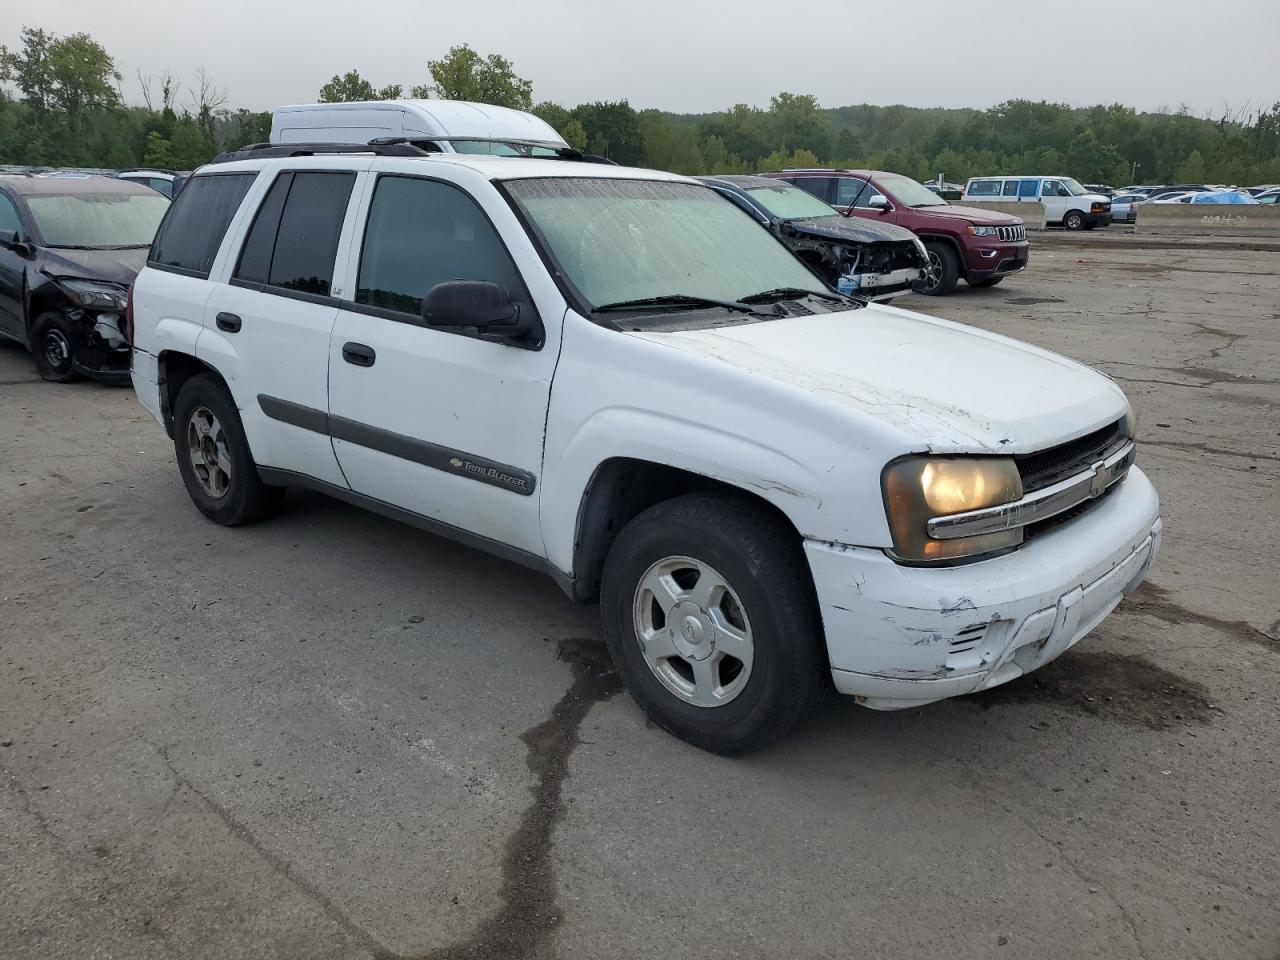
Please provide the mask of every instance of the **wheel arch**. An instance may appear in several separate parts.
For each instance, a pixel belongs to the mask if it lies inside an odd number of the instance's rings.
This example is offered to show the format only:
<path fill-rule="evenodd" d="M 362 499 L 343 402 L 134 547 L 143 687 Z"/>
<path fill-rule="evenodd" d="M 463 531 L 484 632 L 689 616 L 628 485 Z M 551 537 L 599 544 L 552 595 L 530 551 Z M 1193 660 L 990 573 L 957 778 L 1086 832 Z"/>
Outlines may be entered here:
<path fill-rule="evenodd" d="M 173 413 L 178 395 L 183 385 L 195 376 L 206 373 L 211 374 L 227 387 L 227 382 L 224 376 L 215 368 L 191 354 L 178 350 L 161 351 L 157 358 L 159 395 L 164 424 L 171 438 L 174 428 L 174 418 Z"/>
<path fill-rule="evenodd" d="M 605 460 L 597 466 L 581 496 L 578 506 L 572 553 L 572 597 L 579 602 L 588 603 L 598 600 L 602 570 L 610 548 L 625 525 L 638 514 L 659 503 L 691 493 L 712 493 L 735 499 L 767 514 L 793 535 L 797 550 L 801 549 L 802 535 L 790 517 L 774 503 L 757 493 L 729 482 L 675 466 L 627 456 L 615 456 Z"/>

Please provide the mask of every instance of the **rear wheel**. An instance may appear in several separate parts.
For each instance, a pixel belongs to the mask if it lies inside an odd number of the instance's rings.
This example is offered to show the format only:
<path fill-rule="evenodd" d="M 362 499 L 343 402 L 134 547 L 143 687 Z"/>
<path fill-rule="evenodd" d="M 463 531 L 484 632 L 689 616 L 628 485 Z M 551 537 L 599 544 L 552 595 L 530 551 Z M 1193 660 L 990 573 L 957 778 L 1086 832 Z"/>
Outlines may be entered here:
<path fill-rule="evenodd" d="M 72 336 L 66 320 L 59 314 L 50 312 L 38 317 L 31 331 L 30 344 L 35 366 L 41 377 L 51 382 L 65 383 L 80 379 L 75 369 L 75 356 Z"/>
<path fill-rule="evenodd" d="M 1079 230 L 1083 228 L 1085 224 L 1084 214 L 1080 211 L 1076 210 L 1071 210 L 1063 217 L 1063 227 L 1068 230 Z"/>
<path fill-rule="evenodd" d="M 926 242 L 927 263 L 925 277 L 912 285 L 915 292 L 930 296 L 940 296 L 949 294 L 953 291 L 959 279 L 959 263 L 956 255 L 948 244 L 940 242 Z"/>
<path fill-rule="evenodd" d="M 808 572 L 793 532 L 766 512 L 738 500 L 700 494 L 678 497 L 642 512 L 625 527 L 609 552 L 602 579 L 602 614 L 607 645 L 629 692 L 653 722 L 692 744 L 719 754 L 737 754 L 761 748 L 784 736 L 811 709 L 823 687 L 822 634 Z"/>
<path fill-rule="evenodd" d="M 268 516 L 278 508 L 284 497 L 284 488 L 268 486 L 262 482 L 250 452 L 238 412 L 224 384 L 210 373 L 191 377 L 181 388 L 174 407 L 174 443 L 180 472 L 191 499 L 206 517 L 224 526 L 236 526 Z"/>

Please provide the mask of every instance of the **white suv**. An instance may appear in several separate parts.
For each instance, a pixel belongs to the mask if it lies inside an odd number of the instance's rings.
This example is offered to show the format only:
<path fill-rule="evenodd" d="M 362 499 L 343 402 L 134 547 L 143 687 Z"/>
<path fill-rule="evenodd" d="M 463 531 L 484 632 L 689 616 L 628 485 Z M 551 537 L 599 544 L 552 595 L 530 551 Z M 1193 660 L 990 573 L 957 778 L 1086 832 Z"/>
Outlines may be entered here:
<path fill-rule="evenodd" d="M 549 572 L 575 600 L 601 602 L 606 642 L 630 692 L 656 723 L 713 752 L 743 752 L 782 736 L 806 711 L 829 679 L 869 708 L 896 709 L 989 688 L 1046 664 L 1081 639 L 1142 579 L 1161 542 L 1157 493 L 1134 462 L 1133 417 L 1122 391 L 1110 379 L 1065 358 L 971 327 L 837 296 L 746 214 L 704 184 L 664 173 L 551 159 L 426 154 L 404 143 L 351 152 L 262 147 L 201 169 L 177 197 L 133 290 L 133 381 L 140 400 L 173 435 L 181 476 L 198 509 L 229 526 L 266 516 L 290 486 L 310 487 Z"/>

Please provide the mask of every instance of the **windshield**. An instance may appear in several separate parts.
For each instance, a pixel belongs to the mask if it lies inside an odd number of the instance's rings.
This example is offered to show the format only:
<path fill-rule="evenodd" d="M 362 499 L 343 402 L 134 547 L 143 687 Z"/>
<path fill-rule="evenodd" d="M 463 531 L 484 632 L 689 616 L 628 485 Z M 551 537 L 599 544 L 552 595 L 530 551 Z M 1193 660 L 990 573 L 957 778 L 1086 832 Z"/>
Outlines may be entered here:
<path fill-rule="evenodd" d="M 817 198 L 798 188 L 781 184 L 777 187 L 763 187 L 749 188 L 745 190 L 749 197 L 772 215 L 783 220 L 841 215 L 836 210 Z"/>
<path fill-rule="evenodd" d="M 898 203 L 913 208 L 947 205 L 947 201 L 915 180 L 902 175 L 889 173 L 876 175 L 873 182 L 881 188 L 891 194 Z"/>
<path fill-rule="evenodd" d="M 509 181 L 505 186 L 534 228 L 556 265 L 593 309 L 611 303 L 678 295 L 728 301 L 779 288 L 797 288 L 829 296 L 822 283 L 770 234 L 737 207 L 710 188 L 690 183 L 602 178 L 549 178 Z"/>
<path fill-rule="evenodd" d="M 171 200 L 158 193 L 149 192 L 145 195 L 119 193 L 28 196 L 27 203 L 45 244 L 52 247 L 149 247 Z"/>
<path fill-rule="evenodd" d="M 1065 186 L 1072 196 L 1082 196 L 1089 192 L 1077 181 L 1071 178 L 1062 178 L 1060 182 Z"/>

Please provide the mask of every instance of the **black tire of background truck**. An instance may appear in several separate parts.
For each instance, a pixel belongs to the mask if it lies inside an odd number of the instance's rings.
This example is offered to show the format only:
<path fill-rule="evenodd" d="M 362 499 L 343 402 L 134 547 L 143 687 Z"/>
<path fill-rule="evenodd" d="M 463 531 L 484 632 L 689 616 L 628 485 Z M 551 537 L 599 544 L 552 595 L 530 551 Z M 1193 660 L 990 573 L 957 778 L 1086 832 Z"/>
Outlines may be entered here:
<path fill-rule="evenodd" d="M 929 278 L 917 282 L 912 286 L 915 292 L 929 296 L 944 296 L 954 291 L 960 277 L 958 258 L 948 243 L 937 241 L 932 241 L 925 244 L 930 263 L 929 268 L 931 274 L 936 274 L 936 279 L 931 283 Z"/>
<path fill-rule="evenodd" d="M 971 287 L 982 288 L 994 287 L 1003 281 L 1006 278 L 1003 275 L 991 277 L 977 281 L 967 281 Z"/>
<path fill-rule="evenodd" d="M 783 737 L 801 721 L 828 687 L 829 669 L 825 654 L 825 642 L 809 570 L 796 534 L 768 512 L 737 498 L 695 493 L 665 501 L 639 514 L 625 526 L 610 550 L 603 571 L 601 595 L 602 618 L 607 645 L 628 691 L 648 716 L 662 728 L 696 746 L 718 754 L 731 755 L 758 750 Z M 635 599 L 640 580 L 655 562 L 673 556 L 690 557 L 717 570 L 740 599 L 754 647 L 750 676 L 738 696 L 721 706 L 696 706 L 677 697 L 659 680 L 644 657 L 635 624 Z"/>
<path fill-rule="evenodd" d="M 1084 214 L 1080 211 L 1072 210 L 1067 212 L 1063 219 L 1063 227 L 1068 230 L 1079 230 L 1083 228 L 1085 224 L 1085 219 Z"/>
<path fill-rule="evenodd" d="M 74 339 L 66 319 L 55 311 L 39 315 L 31 329 L 30 347 L 35 367 L 42 378 L 50 382 L 65 383 L 81 379 L 75 368 Z"/>
<path fill-rule="evenodd" d="M 284 499 L 285 488 L 269 486 L 262 482 L 251 454 L 237 408 L 224 384 L 213 374 L 201 374 L 191 378 L 182 385 L 174 406 L 174 444 L 180 472 L 186 489 L 197 508 L 209 519 L 224 526 L 236 526 L 262 519 L 276 512 Z M 192 464 L 188 444 L 189 428 L 192 416 L 200 407 L 210 411 L 217 419 L 223 432 L 232 469 L 225 493 L 218 497 L 212 496 L 203 489 Z"/>

